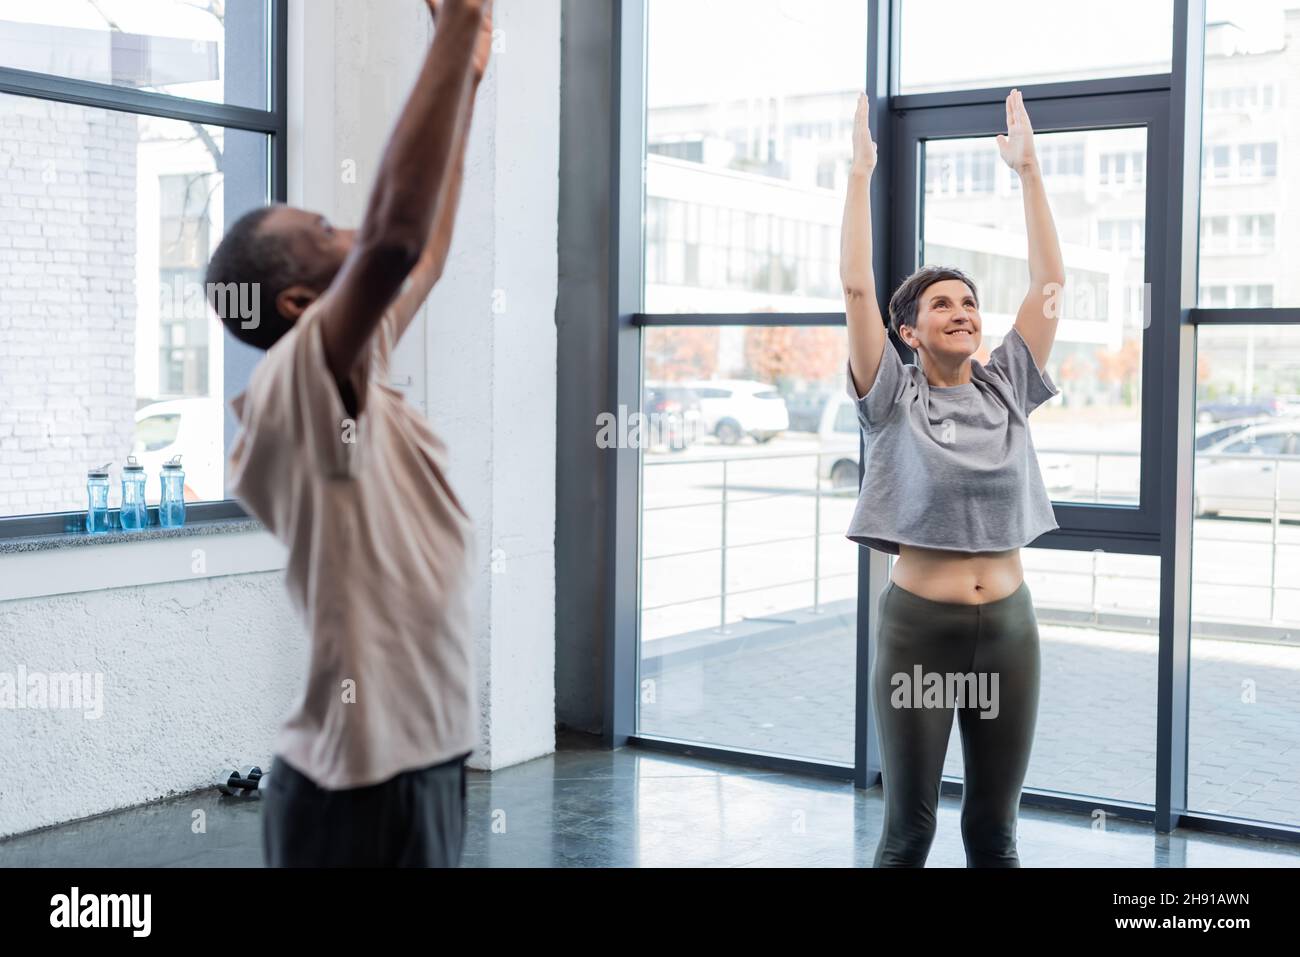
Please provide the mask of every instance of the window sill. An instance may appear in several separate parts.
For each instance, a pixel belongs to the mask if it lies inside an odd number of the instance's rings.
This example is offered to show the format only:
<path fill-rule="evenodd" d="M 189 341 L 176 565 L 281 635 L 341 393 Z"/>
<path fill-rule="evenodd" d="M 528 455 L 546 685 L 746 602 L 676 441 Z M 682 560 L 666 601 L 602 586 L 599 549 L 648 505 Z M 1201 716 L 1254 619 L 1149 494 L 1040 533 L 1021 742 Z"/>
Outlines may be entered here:
<path fill-rule="evenodd" d="M 0 540 L 0 602 L 4 601 L 283 570 L 288 552 L 258 521 L 248 517 L 196 520 L 180 528 L 151 527 L 135 533 L 116 529 L 104 533 L 68 532 L 37 535 Z"/>
<path fill-rule="evenodd" d="M 114 529 L 102 533 L 74 532 L 63 532 L 20 537 L 0 540 L 0 555 L 99 545 L 130 543 L 176 538 L 255 531 L 263 530 L 263 526 L 255 518 L 237 518 L 193 521 L 177 528 L 153 526 L 137 531 Z"/>

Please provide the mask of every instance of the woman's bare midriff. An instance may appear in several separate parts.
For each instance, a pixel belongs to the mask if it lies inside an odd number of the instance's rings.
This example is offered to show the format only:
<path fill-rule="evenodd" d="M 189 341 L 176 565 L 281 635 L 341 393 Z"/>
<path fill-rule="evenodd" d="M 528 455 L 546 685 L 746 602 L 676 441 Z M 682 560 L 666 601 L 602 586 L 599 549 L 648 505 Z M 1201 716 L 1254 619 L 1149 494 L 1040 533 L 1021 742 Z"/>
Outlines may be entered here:
<path fill-rule="evenodd" d="M 893 564 L 891 579 L 901 588 L 934 601 L 980 604 L 997 600 L 1013 594 L 1020 586 L 1024 579 L 1019 548 L 998 552 L 966 553 L 901 545 L 899 558 Z"/>

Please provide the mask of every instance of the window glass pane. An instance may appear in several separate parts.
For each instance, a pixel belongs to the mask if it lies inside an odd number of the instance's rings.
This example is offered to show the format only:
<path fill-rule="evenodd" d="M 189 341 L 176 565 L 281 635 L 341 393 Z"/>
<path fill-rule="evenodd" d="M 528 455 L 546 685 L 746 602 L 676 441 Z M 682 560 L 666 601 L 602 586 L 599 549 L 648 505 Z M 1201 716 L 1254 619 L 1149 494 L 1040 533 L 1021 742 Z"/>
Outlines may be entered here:
<path fill-rule="evenodd" d="M 1037 409 L 1029 421 L 1048 492 L 1054 500 L 1138 505 L 1140 466 L 1142 337 L 1147 319 L 1147 292 L 1144 280 L 1145 185 L 1129 176 L 1117 182 L 1117 170 L 1134 170 L 1133 156 L 1145 157 L 1146 134 L 1143 127 L 1035 135 L 1039 155 L 1060 156 L 1077 149 L 1088 160 L 1081 168 L 1069 163 L 1063 171 L 1043 174 L 1067 269 L 1061 317 L 1047 369 L 1062 394 Z M 1029 285 L 1023 201 L 1015 175 L 998 156 L 994 190 L 989 194 L 927 186 L 923 208 L 923 265 L 952 265 L 971 275 L 980 296 L 983 342 L 976 358 L 983 363 L 1011 327 Z M 926 182 L 932 167 L 951 168 L 954 155 L 998 154 L 992 137 L 925 141 Z M 1102 191 L 1095 188 L 1110 156 L 1111 185 Z"/>
<path fill-rule="evenodd" d="M 1291 252 L 1300 240 L 1300 195 L 1287 182 L 1289 149 L 1300 147 L 1300 128 L 1283 105 L 1300 87 L 1300 58 L 1295 57 L 1295 41 L 1300 35 L 1300 7 L 1292 0 L 1208 0 L 1205 48 L 1203 119 L 1203 170 L 1200 201 L 1203 227 L 1212 219 L 1232 217 L 1234 233 L 1212 234 L 1202 229 L 1199 253 L 1200 307 L 1300 307 L 1300 272 L 1293 268 Z M 1225 295 L 1214 301 L 1206 297 L 1224 286 L 1252 290 L 1240 295 Z"/>
<path fill-rule="evenodd" d="M 1172 0 L 1145 0 L 1140 4 L 1121 0 L 1096 0 L 1084 6 L 1068 0 L 983 0 L 977 3 L 956 3 L 951 0 L 902 0 L 900 81 L 902 93 L 1008 86 L 1130 75 L 1167 73 L 1171 70 Z"/>
<path fill-rule="evenodd" d="M 227 221 L 266 201 L 268 141 L 264 135 L 0 94 L 0 148 L 9 163 L 0 182 L 0 331 L 5 347 L 0 352 L 0 516 L 84 510 L 86 469 L 110 462 L 110 507 L 119 504 L 121 466 L 132 453 L 146 466 L 148 501 L 157 502 L 161 463 L 180 453 L 191 502 L 224 498 L 223 365 L 224 328 L 207 307 L 202 284 L 207 261 Z"/>
<path fill-rule="evenodd" d="M 645 230 L 645 312 L 843 311 L 838 278 L 838 239 L 847 174 L 852 155 L 852 120 L 865 72 L 866 0 L 709 0 L 653 0 L 648 5 L 645 194 L 646 221 L 690 215 L 732 222 L 732 230 L 702 231 L 699 237 Z M 829 244 L 816 238 L 831 229 L 837 241 Z M 674 269 L 689 256 L 695 267 Z"/>
<path fill-rule="evenodd" d="M 1159 604 L 1159 557 L 1093 550 L 1089 552 L 1028 547 L 1022 551 L 1025 580 L 1031 592 L 1040 635 L 1040 691 L 1033 747 L 1024 787 L 1144 804 L 1155 804 L 1157 676 Z M 965 775 L 959 725 L 954 721 L 943 770 L 944 775 L 959 780 Z"/>
<path fill-rule="evenodd" d="M 267 0 L 11 0 L 0 0 L 0 64 L 11 68 L 225 104 L 264 109 L 268 107 Z"/>
<path fill-rule="evenodd" d="M 854 678 L 858 547 L 845 538 L 857 492 L 859 433 L 844 383 L 848 343 L 843 327 L 654 327 L 644 330 L 644 418 L 627 429 L 624 442 L 643 449 L 639 733 L 853 764 Z M 847 408 L 852 429 L 841 429 Z"/>
<path fill-rule="evenodd" d="M 1300 624 L 1300 466 L 1300 326 L 1255 325 L 1242 327 L 1200 326 L 1197 331 L 1197 437 L 1235 426 L 1239 429 L 1197 449 L 1195 460 L 1192 583 L 1191 715 L 1189 749 L 1189 810 L 1300 826 L 1300 790 L 1296 784 L 1300 749 L 1300 650 L 1295 641 Z"/>

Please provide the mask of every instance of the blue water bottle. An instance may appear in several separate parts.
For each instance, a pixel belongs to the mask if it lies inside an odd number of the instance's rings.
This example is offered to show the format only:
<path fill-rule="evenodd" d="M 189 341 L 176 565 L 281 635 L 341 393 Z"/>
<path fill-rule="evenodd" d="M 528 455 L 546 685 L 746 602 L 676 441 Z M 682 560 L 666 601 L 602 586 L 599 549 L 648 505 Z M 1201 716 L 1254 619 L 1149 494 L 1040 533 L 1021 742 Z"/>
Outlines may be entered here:
<path fill-rule="evenodd" d="M 105 533 L 109 527 L 108 502 L 109 479 L 108 470 L 110 462 L 102 466 L 88 470 L 87 477 L 88 509 L 86 519 L 86 530 L 90 533 Z"/>
<path fill-rule="evenodd" d="M 124 530 L 133 531 L 144 529 L 147 524 L 147 513 L 145 501 L 145 475 L 143 467 L 134 456 L 129 456 L 127 462 L 122 471 L 122 491 L 120 511 L 121 526 Z"/>
<path fill-rule="evenodd" d="M 184 474 L 180 462 L 181 455 L 177 455 L 163 465 L 161 473 L 161 483 L 159 513 L 160 525 L 166 527 L 180 527 L 184 525 L 185 516 L 184 493 Z"/>

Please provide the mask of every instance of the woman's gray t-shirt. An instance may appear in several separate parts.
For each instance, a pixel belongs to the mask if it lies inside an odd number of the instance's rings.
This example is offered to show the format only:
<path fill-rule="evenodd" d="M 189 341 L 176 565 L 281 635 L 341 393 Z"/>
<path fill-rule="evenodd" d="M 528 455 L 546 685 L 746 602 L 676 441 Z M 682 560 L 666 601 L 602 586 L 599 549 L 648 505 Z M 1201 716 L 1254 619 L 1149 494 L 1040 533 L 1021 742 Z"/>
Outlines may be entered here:
<path fill-rule="evenodd" d="M 886 342 L 876 379 L 864 397 L 856 395 L 851 374 L 846 385 L 865 433 L 866 464 L 860 494 L 846 536 L 851 540 L 897 556 L 900 544 L 963 552 L 1003 551 L 1027 545 L 1049 530 L 1058 528 L 1030 436 L 1027 417 L 1037 407 L 1060 392 L 1047 373 L 1039 370 L 1025 340 L 1014 325 L 984 364 L 971 359 L 971 381 L 958 386 L 933 387 L 917 364 L 904 364 L 892 342 Z"/>

